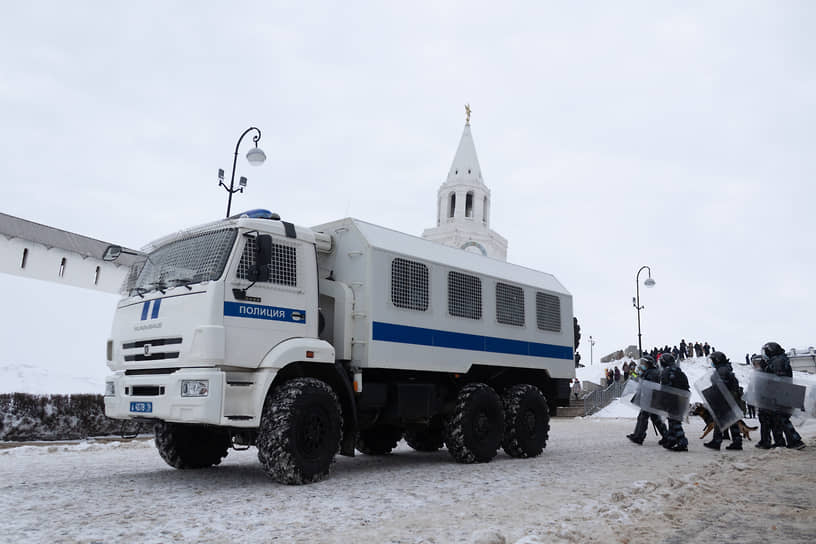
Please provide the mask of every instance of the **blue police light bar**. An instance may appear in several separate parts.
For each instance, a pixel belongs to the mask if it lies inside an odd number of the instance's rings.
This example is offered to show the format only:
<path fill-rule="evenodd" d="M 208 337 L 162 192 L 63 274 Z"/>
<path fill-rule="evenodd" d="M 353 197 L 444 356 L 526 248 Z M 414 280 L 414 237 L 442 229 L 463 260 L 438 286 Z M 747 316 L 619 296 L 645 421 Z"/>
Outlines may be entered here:
<path fill-rule="evenodd" d="M 252 210 L 244 211 L 229 217 L 229 219 L 246 218 L 254 218 L 276 220 L 280 219 L 279 215 L 268 210 L 262 209 L 254 209 Z"/>

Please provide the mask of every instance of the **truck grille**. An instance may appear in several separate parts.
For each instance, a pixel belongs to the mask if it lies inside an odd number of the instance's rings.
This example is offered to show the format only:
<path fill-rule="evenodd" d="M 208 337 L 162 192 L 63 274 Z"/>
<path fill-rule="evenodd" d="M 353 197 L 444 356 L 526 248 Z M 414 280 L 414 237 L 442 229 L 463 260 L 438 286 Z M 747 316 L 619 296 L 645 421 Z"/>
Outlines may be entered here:
<path fill-rule="evenodd" d="M 162 351 L 163 346 L 175 346 L 181 344 L 183 339 L 180 337 L 174 337 L 170 338 L 160 338 L 127 342 L 123 343 L 124 359 L 127 362 L 134 362 L 157 361 L 172 359 L 177 359 L 180 355 L 180 351 Z"/>

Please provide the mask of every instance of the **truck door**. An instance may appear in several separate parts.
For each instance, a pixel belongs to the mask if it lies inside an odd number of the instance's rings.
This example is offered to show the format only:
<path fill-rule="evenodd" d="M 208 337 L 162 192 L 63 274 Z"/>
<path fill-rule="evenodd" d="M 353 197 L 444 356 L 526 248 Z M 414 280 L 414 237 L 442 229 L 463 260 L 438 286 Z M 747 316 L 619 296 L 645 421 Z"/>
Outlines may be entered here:
<path fill-rule="evenodd" d="M 240 259 L 234 259 L 225 282 L 224 305 L 225 349 L 225 359 L 227 363 L 242 366 L 257 366 L 269 350 L 285 339 L 297 337 L 316 337 L 316 294 L 312 287 L 317 284 L 315 278 L 314 249 L 310 244 L 293 238 L 252 232 L 241 236 L 237 249 Z"/>

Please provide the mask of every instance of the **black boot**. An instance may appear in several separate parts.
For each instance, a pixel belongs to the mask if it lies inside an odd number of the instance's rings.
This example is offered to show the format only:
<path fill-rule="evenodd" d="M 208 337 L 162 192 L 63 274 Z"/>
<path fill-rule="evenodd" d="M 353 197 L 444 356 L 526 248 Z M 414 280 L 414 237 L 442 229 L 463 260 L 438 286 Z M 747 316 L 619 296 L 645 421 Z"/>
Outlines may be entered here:
<path fill-rule="evenodd" d="M 636 444 L 641 445 L 642 445 L 643 441 L 643 439 L 638 439 L 634 434 L 630 434 L 626 436 L 630 441 Z"/>
<path fill-rule="evenodd" d="M 731 445 L 726 446 L 725 450 L 741 450 L 743 449 L 741 444 L 733 443 L 729 444 Z"/>
<path fill-rule="evenodd" d="M 720 450 L 720 443 L 716 443 L 713 441 L 703 443 L 704 447 L 709 448 L 715 450 Z"/>

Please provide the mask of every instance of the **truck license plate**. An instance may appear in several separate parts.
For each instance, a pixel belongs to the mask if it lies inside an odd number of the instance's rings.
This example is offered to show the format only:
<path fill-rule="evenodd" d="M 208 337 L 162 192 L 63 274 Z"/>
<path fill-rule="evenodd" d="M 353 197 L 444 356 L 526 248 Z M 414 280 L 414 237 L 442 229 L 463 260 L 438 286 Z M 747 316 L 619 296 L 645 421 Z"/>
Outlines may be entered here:
<path fill-rule="evenodd" d="M 130 411 L 138 413 L 152 413 L 152 402 L 130 402 Z"/>

